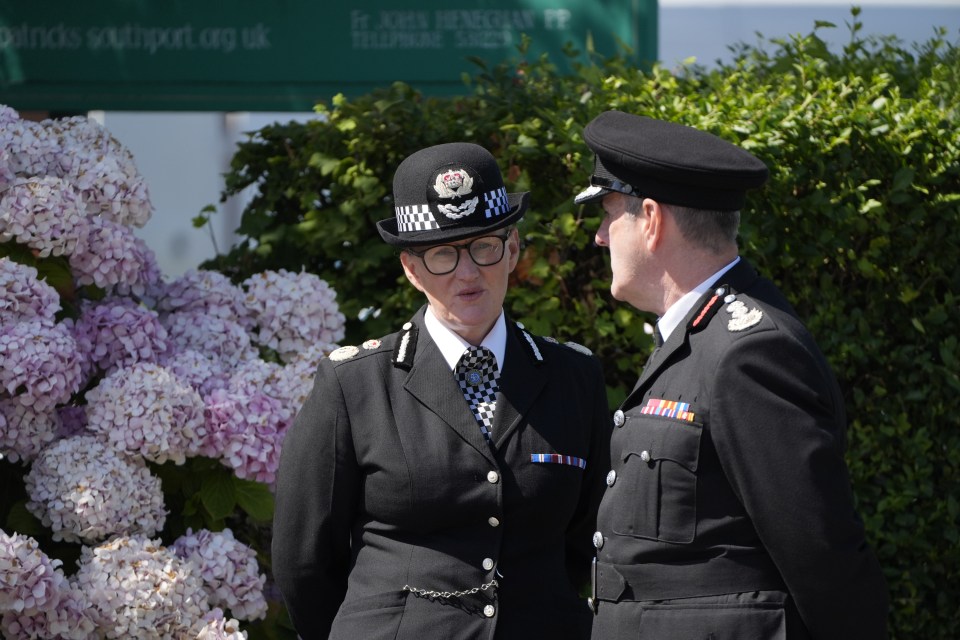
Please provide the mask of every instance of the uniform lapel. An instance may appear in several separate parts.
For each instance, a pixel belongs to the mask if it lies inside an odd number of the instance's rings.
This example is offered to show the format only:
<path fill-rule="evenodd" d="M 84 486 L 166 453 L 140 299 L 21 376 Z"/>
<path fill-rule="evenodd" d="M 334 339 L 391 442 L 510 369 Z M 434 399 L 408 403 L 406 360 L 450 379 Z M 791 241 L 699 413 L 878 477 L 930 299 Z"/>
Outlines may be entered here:
<path fill-rule="evenodd" d="M 529 353 L 520 343 L 512 322 L 508 321 L 505 360 L 501 374 L 496 413 L 494 418 L 493 437 L 498 449 L 517 428 L 523 416 L 529 409 L 540 394 L 546 382 L 546 377 L 543 370 L 535 366 Z"/>
<path fill-rule="evenodd" d="M 440 351 L 422 324 L 422 314 L 418 314 L 414 321 L 420 325 L 418 344 L 412 367 L 404 384 L 404 388 L 421 402 L 424 406 L 442 419 L 465 441 L 493 462 L 492 454 L 478 423 L 464 398 L 461 390 Z"/>

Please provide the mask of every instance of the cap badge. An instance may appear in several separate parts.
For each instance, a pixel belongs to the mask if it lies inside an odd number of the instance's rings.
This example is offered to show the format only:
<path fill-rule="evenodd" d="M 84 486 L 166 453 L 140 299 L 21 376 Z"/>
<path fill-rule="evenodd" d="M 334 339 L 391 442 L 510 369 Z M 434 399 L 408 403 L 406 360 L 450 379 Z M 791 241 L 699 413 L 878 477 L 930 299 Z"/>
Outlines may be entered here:
<path fill-rule="evenodd" d="M 462 198 L 472 194 L 473 179 L 464 169 L 452 169 L 437 175 L 434 188 L 440 199 Z M 449 218 L 455 220 L 474 213 L 479 201 L 477 196 L 459 205 L 449 204 L 438 204 L 439 211 Z"/>
<path fill-rule="evenodd" d="M 755 308 L 748 311 L 746 305 L 741 301 L 737 300 L 726 306 L 726 311 L 731 314 L 731 318 L 728 323 L 728 330 L 733 331 L 742 331 L 759 323 L 763 315 L 759 309 Z"/>

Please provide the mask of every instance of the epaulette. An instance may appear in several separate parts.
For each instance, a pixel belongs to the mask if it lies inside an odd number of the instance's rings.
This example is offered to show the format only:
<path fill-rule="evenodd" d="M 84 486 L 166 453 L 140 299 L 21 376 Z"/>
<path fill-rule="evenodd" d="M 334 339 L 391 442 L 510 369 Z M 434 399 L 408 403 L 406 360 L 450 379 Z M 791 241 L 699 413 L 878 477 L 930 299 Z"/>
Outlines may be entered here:
<path fill-rule="evenodd" d="M 531 355 L 536 361 L 538 367 L 542 364 L 544 360 L 543 356 L 532 335 L 526 331 L 524 325 L 520 322 L 515 322 L 516 326 L 520 332 L 524 339 L 524 341 Z"/>
<path fill-rule="evenodd" d="M 714 290 L 713 294 L 701 307 L 694 316 L 688 326 L 688 332 L 692 333 L 703 329 L 717 312 L 722 305 L 726 305 L 725 309 L 731 316 L 727 324 L 728 331 L 739 332 L 758 324 L 763 316 L 763 312 L 756 307 L 748 309 L 747 305 L 742 301 L 737 299 L 737 295 L 732 293 L 728 285 L 723 285 Z"/>
<path fill-rule="evenodd" d="M 398 339 L 394 351 L 392 361 L 395 366 L 403 369 L 409 371 L 412 366 L 416 350 L 418 335 L 418 329 L 417 325 L 411 322 L 406 322 L 402 328 L 403 333 Z"/>
<path fill-rule="evenodd" d="M 567 341 L 563 343 L 567 347 L 586 355 L 593 355 L 593 352 L 587 347 L 578 343 L 571 341 Z"/>
<path fill-rule="evenodd" d="M 333 351 L 327 356 L 330 361 L 339 362 L 351 359 L 359 354 L 363 351 L 372 351 L 377 349 L 383 344 L 381 340 L 377 339 L 371 339 L 362 343 L 360 347 L 350 345 L 341 347 Z"/>

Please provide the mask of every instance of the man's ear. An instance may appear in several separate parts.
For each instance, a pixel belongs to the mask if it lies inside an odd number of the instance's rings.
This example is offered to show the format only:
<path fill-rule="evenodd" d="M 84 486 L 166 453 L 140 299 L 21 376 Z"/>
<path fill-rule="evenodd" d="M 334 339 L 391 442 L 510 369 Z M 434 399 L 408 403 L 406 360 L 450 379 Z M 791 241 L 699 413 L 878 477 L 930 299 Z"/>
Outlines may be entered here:
<path fill-rule="evenodd" d="M 419 269 L 424 268 L 422 261 L 417 257 L 406 251 L 401 251 L 400 256 L 401 263 L 408 281 L 418 290 L 423 292 L 424 290 L 419 277 Z"/>
<path fill-rule="evenodd" d="M 665 226 L 665 217 L 666 213 L 660 203 L 650 198 L 645 198 L 642 205 L 642 214 L 646 222 L 644 233 L 644 240 L 647 244 L 648 250 L 652 252 L 662 245 L 664 236 Z"/>

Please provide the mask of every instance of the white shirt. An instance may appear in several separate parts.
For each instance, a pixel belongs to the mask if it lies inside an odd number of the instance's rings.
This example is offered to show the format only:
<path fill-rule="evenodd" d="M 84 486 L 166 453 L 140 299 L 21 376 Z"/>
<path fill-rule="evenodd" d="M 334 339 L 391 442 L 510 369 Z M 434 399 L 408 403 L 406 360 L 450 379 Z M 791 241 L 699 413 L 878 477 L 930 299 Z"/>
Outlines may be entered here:
<path fill-rule="evenodd" d="M 683 319 L 692 309 L 701 296 L 725 273 L 741 260 L 738 255 L 734 260 L 705 280 L 695 288 L 683 296 L 672 305 L 668 309 L 657 322 L 657 326 L 665 342 Z"/>
<path fill-rule="evenodd" d="M 425 327 L 436 344 L 450 367 L 451 371 L 455 370 L 456 366 L 464 352 L 471 345 L 460 336 L 441 323 L 432 312 L 432 308 L 428 306 L 425 313 Z M 506 336 L 505 313 L 501 310 L 499 317 L 480 345 L 488 348 L 492 351 L 499 369 L 502 373 L 505 354 Z"/>

